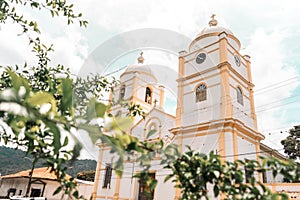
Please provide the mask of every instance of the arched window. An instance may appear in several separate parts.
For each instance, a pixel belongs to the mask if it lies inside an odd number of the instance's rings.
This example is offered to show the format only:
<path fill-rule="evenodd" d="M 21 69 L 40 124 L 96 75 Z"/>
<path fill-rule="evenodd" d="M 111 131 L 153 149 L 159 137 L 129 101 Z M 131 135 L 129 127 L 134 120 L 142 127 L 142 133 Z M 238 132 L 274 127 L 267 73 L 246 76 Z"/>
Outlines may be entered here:
<path fill-rule="evenodd" d="M 196 89 L 196 102 L 198 102 L 205 101 L 207 98 L 207 88 L 205 84 L 200 84 Z"/>
<path fill-rule="evenodd" d="M 158 131 L 156 123 L 153 122 L 149 125 L 148 130 L 149 132 L 153 130 L 154 130 Z"/>
<path fill-rule="evenodd" d="M 120 89 L 119 98 L 120 100 L 124 100 L 125 94 L 125 85 L 122 85 Z"/>
<path fill-rule="evenodd" d="M 146 87 L 145 100 L 146 103 L 151 104 L 152 104 L 152 92 L 150 88 L 148 87 Z"/>
<path fill-rule="evenodd" d="M 240 87 L 237 87 L 236 91 L 237 93 L 237 102 L 241 104 L 242 106 L 243 104 L 243 95 L 242 91 Z"/>
<path fill-rule="evenodd" d="M 116 117 L 121 117 L 122 113 L 123 112 L 119 111 L 116 113 Z"/>

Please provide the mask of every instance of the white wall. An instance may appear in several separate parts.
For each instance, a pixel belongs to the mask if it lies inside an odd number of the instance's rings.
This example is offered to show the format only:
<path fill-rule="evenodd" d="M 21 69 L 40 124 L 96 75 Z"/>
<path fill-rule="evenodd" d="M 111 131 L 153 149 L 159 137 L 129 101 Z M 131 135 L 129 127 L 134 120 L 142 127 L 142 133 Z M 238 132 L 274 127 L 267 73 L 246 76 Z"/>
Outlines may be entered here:
<path fill-rule="evenodd" d="M 2 179 L 0 190 L 1 191 L 0 196 L 6 196 L 8 189 L 13 188 L 17 189 L 16 190 L 16 194 L 14 195 L 19 195 L 20 190 L 22 190 L 21 196 L 25 196 L 27 188 L 28 180 L 27 178 L 14 178 L 12 179 Z M 59 187 L 59 183 L 55 181 L 42 180 L 46 183 L 46 185 L 43 197 L 45 197 L 49 200 L 59 200 L 63 198 L 64 199 L 68 199 L 68 197 L 67 196 L 63 196 L 63 191 L 58 194 L 54 196 L 53 195 L 54 191 Z M 31 188 L 40 189 L 42 193 L 43 185 L 41 184 L 33 183 L 32 185 L 31 183 Z M 87 194 L 86 198 L 89 198 L 89 193 L 85 193 Z"/>

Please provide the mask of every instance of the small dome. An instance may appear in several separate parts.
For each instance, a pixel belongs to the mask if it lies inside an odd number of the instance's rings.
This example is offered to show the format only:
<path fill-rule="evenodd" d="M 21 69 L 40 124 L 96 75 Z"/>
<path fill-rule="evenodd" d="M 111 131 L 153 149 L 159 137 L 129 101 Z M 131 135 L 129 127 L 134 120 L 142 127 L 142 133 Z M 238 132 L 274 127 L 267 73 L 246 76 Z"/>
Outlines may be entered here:
<path fill-rule="evenodd" d="M 226 28 L 219 26 L 209 26 L 211 27 L 206 27 L 198 34 L 196 38 L 197 38 L 203 35 L 208 34 L 215 33 L 219 33 L 217 34 L 224 32 L 229 35 L 233 35 L 232 31 Z"/>
<path fill-rule="evenodd" d="M 135 73 L 148 76 L 149 77 L 151 77 L 151 80 L 157 82 L 157 78 L 156 77 L 152 71 L 151 68 L 154 66 L 142 64 L 133 64 L 135 65 L 130 65 L 121 76 L 122 77 L 126 75 L 135 74 Z"/>
<path fill-rule="evenodd" d="M 137 58 L 138 64 L 130 65 L 121 76 L 126 75 L 124 74 L 129 74 L 140 73 L 150 76 L 156 81 L 157 81 L 157 79 L 154 75 L 151 69 L 151 66 L 149 65 L 142 64 L 144 63 L 143 52 L 141 52 L 139 57 Z"/>
<path fill-rule="evenodd" d="M 141 72 L 153 75 L 152 71 L 149 65 L 137 64 L 133 65 L 132 65 L 128 67 L 125 71 L 125 73 L 132 72 Z"/>

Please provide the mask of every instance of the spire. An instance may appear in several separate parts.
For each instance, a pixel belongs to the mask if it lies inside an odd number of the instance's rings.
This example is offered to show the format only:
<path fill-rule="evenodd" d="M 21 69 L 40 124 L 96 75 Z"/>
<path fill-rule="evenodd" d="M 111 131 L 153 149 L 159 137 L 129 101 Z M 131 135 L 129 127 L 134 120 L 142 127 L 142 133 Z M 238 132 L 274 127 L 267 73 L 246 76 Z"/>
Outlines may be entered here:
<path fill-rule="evenodd" d="M 217 15 L 213 14 L 212 14 L 210 22 L 209 20 L 209 24 L 210 28 L 212 26 L 217 26 L 218 23 L 216 19 L 215 21 L 214 17 Z"/>
<path fill-rule="evenodd" d="M 138 60 L 138 64 L 143 64 L 144 60 L 143 55 L 142 57 L 143 53 L 142 51 L 140 54 L 140 55 L 137 60 Z"/>

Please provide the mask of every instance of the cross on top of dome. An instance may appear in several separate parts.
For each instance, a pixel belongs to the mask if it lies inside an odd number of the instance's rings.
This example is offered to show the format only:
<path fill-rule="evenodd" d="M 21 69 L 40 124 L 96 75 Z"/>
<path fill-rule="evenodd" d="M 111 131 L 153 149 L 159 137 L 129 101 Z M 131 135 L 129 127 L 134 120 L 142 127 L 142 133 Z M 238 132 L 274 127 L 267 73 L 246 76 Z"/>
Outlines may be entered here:
<path fill-rule="evenodd" d="M 218 21 L 213 18 L 217 15 L 213 14 L 212 13 L 211 20 L 210 19 L 209 24 L 210 28 L 212 26 L 217 26 L 218 22 Z"/>
<path fill-rule="evenodd" d="M 138 64 L 143 64 L 144 63 L 143 52 L 141 52 L 140 55 L 137 60 L 138 60 Z"/>

